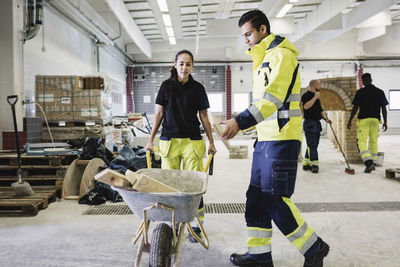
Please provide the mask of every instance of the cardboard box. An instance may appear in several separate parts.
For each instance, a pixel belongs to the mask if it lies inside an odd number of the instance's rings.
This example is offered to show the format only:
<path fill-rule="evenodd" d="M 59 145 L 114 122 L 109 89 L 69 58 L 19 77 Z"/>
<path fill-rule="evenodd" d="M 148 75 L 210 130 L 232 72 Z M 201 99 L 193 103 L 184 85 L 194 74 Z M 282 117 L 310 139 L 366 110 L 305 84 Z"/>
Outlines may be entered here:
<path fill-rule="evenodd" d="M 88 76 L 90 77 L 83 77 L 83 88 L 86 89 L 99 89 L 103 90 L 105 88 L 104 83 L 104 78 L 102 77 L 92 77 Z"/>

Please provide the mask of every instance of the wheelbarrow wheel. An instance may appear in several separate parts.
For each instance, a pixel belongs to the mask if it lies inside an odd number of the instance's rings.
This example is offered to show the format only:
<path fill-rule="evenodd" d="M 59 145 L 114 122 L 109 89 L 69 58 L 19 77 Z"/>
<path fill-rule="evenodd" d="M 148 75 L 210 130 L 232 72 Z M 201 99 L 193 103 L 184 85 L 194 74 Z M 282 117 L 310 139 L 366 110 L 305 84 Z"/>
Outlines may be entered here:
<path fill-rule="evenodd" d="M 150 245 L 150 254 L 149 256 L 150 260 L 149 267 L 161 267 L 170 266 L 171 261 L 170 250 L 172 246 L 172 231 L 171 227 L 164 223 L 157 225 L 153 232 Z"/>

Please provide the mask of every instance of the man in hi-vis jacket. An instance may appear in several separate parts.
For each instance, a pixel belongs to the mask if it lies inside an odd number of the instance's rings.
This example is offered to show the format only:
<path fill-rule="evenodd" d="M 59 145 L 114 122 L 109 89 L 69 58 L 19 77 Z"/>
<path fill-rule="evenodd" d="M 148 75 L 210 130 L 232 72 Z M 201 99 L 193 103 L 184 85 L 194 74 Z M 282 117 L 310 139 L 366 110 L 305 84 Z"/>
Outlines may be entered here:
<path fill-rule="evenodd" d="M 257 130 L 257 137 L 253 157 L 250 184 L 246 194 L 246 206 L 245 217 L 248 231 L 247 252 L 243 254 L 233 253 L 230 258 L 231 263 L 237 266 L 273 266 L 271 254 L 272 220 L 287 238 L 305 257 L 304 266 L 322 266 L 324 257 L 329 253 L 329 247 L 304 220 L 299 211 L 290 198 L 294 191 L 297 169 L 297 162 L 301 144 L 302 132 L 302 116 L 299 105 L 301 88 L 299 72 L 299 65 L 296 58 L 298 51 L 286 38 L 276 36 L 270 32 L 270 24 L 264 13 L 258 10 L 252 10 L 242 15 L 239 21 L 240 31 L 249 47 L 248 53 L 253 57 L 253 95 L 255 100 L 247 109 L 231 119 L 221 122 L 226 126 L 221 138 L 232 139 L 239 131 L 255 126 Z"/>

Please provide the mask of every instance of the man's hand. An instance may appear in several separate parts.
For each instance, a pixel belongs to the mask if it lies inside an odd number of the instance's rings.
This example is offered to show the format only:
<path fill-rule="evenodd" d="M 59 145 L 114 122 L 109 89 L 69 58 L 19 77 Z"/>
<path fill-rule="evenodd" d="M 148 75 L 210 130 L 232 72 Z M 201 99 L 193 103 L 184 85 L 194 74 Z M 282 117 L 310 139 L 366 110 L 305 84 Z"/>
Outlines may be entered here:
<path fill-rule="evenodd" d="M 351 130 L 351 121 L 348 121 L 347 128 L 349 130 Z"/>
<path fill-rule="evenodd" d="M 315 98 L 318 99 L 320 98 L 320 92 L 318 91 L 316 91 L 314 95 Z"/>
<path fill-rule="evenodd" d="M 225 125 L 225 127 L 224 131 L 221 136 L 221 138 L 226 140 L 231 139 L 240 131 L 239 127 L 235 119 L 233 117 L 232 119 L 223 121 L 219 123 Z"/>
<path fill-rule="evenodd" d="M 332 124 L 332 121 L 331 120 L 327 118 L 326 121 L 327 123 Z"/>
<path fill-rule="evenodd" d="M 386 131 L 388 129 L 386 121 L 385 123 L 383 123 L 382 127 L 383 131 Z"/>

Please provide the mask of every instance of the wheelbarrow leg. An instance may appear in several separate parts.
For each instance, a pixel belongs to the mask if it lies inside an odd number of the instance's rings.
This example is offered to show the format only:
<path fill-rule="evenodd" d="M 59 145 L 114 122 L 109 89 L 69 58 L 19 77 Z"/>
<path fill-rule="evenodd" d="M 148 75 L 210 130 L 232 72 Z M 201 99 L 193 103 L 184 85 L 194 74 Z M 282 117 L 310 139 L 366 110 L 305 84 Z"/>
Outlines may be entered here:
<path fill-rule="evenodd" d="M 198 225 L 200 229 L 204 236 L 204 240 L 198 235 L 196 234 L 190 224 L 190 223 L 187 224 L 188 230 L 191 235 L 206 249 L 210 248 L 209 247 L 209 242 L 208 237 L 201 222 L 200 221 L 197 216 L 195 218 Z"/>
<path fill-rule="evenodd" d="M 180 223 L 179 236 L 178 241 L 176 245 L 176 249 L 174 261 L 174 267 L 178 267 L 179 265 L 180 257 L 182 249 L 182 247 L 184 236 L 184 232 L 186 223 Z"/>
<path fill-rule="evenodd" d="M 142 235 L 141 241 L 138 249 L 136 255 L 135 263 L 134 265 L 135 267 L 139 267 L 140 266 L 140 262 L 142 254 L 144 250 L 145 244 L 144 240 L 144 236 Z"/>

